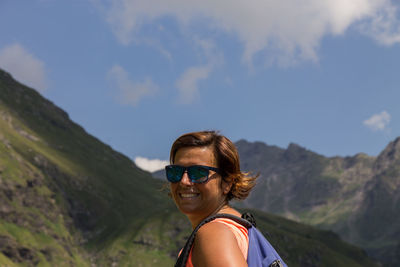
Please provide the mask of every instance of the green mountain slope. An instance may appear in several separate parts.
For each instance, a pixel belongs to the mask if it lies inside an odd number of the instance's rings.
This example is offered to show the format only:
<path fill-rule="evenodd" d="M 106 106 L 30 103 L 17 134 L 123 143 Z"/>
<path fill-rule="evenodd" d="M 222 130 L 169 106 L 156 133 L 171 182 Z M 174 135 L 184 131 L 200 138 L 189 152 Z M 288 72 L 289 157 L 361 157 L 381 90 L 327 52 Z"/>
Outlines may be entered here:
<path fill-rule="evenodd" d="M 190 231 L 190 224 L 176 209 L 163 188 L 163 182 L 152 178 L 150 174 L 137 168 L 132 161 L 85 132 L 83 128 L 71 121 L 66 113 L 31 89 L 17 82 L 8 74 L 0 70 L 0 266 L 172 266 L 179 250 L 183 245 Z M 360 250 L 343 242 L 332 232 L 322 231 L 261 212 L 256 212 L 260 228 L 270 233 L 270 238 L 291 266 L 375 266 Z"/>
<path fill-rule="evenodd" d="M 28 239 L 26 235 L 36 232 L 41 235 L 47 233 L 44 238 L 54 239 L 54 243 L 65 239 L 67 249 L 63 254 L 69 255 L 68 249 L 82 243 L 97 249 L 107 245 L 129 226 L 134 227 L 140 222 L 136 219 L 173 207 L 167 200 L 166 194 L 160 193 L 161 183 L 155 180 L 147 173 L 135 167 L 132 161 L 86 133 L 81 127 L 69 120 L 68 115 L 34 91 L 16 82 L 7 73 L 1 72 L 0 83 L 0 128 L 0 146 L 1 156 L 0 161 L 2 197 L 2 217 L 4 238 L 10 243 L 18 241 L 19 236 L 10 236 L 9 233 L 15 231 L 22 235 L 21 240 Z M 32 243 L 13 248 L 35 247 L 33 240 Z M 18 253 L 10 253 L 12 259 L 18 259 Z M 41 252 L 36 255 L 42 256 Z"/>
<path fill-rule="evenodd" d="M 340 234 L 342 238 L 365 249 L 373 256 L 383 261 L 389 266 L 398 266 L 400 262 L 400 197 L 400 137 L 387 147 L 377 158 L 368 156 L 364 154 L 358 154 L 352 157 L 338 157 L 328 158 L 307 150 L 295 144 L 290 144 L 286 150 L 259 142 L 252 143 L 242 140 L 236 143 L 241 157 L 243 169 L 255 171 L 261 174 L 257 185 L 249 199 L 243 205 L 247 207 L 256 207 L 262 210 L 275 213 L 297 221 L 331 230 Z"/>

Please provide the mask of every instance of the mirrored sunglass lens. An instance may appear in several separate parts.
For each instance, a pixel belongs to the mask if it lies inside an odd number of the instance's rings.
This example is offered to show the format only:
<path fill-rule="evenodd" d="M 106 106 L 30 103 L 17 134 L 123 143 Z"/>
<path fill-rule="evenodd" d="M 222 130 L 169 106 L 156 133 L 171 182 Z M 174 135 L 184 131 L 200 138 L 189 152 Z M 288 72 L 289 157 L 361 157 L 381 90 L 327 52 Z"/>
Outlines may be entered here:
<path fill-rule="evenodd" d="M 209 171 L 208 169 L 197 166 L 193 166 L 188 169 L 188 172 L 191 180 L 195 181 L 193 182 L 201 183 L 206 181 L 208 177 Z"/>
<path fill-rule="evenodd" d="M 170 166 L 166 168 L 167 179 L 171 182 L 178 182 L 180 181 L 184 170 L 181 167 L 177 166 Z"/>

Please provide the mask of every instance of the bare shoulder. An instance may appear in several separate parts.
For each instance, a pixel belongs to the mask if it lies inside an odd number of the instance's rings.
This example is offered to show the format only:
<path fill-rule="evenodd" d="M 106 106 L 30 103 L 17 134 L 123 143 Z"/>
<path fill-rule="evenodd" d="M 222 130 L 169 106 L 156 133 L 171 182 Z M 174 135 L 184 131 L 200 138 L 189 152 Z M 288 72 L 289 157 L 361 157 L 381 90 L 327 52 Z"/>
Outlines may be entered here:
<path fill-rule="evenodd" d="M 199 230 L 197 234 L 200 236 L 205 237 L 209 237 L 214 238 L 215 236 L 213 235 L 218 234 L 228 237 L 233 237 L 234 239 L 234 235 L 228 227 L 223 224 L 216 221 L 212 221 L 202 226 Z"/>
<path fill-rule="evenodd" d="M 218 266 L 241 267 L 248 266 L 239 247 L 235 236 L 229 228 L 222 223 L 214 222 L 210 222 L 201 227 L 197 233 L 194 244 L 192 260 L 195 266 L 207 266 L 209 267 Z"/>

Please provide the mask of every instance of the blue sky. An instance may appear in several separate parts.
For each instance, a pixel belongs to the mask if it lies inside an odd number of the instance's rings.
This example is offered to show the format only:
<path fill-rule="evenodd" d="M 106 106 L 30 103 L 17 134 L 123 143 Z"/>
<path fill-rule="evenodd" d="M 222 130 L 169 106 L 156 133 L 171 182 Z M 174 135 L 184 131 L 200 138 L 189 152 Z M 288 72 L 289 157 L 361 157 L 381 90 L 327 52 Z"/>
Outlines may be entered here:
<path fill-rule="evenodd" d="M 288 0 L 284 1 L 262 0 L 236 1 L 230 0 L 204 1 L 106 0 L 40 0 L 24 1 L 2 0 L 0 4 L 0 67 L 11 73 L 18 80 L 32 87 L 66 111 L 74 121 L 81 125 L 90 133 L 133 159 L 140 157 L 145 164 L 159 165 L 146 159 L 167 160 L 171 143 L 182 133 L 206 129 L 217 129 L 234 141 L 241 139 L 260 141 L 285 148 L 292 142 L 326 156 L 347 156 L 362 152 L 372 155 L 378 155 L 388 143 L 400 135 L 400 3 L 392 0 Z"/>

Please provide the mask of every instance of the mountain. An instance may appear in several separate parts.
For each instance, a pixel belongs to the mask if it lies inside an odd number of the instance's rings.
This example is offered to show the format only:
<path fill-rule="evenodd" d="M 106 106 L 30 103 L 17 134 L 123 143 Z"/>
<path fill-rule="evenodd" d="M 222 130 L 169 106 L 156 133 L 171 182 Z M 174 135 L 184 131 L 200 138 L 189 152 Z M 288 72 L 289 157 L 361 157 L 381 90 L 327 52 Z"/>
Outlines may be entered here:
<path fill-rule="evenodd" d="M 165 171 L 164 169 L 160 170 L 157 171 L 153 172 L 152 171 L 152 176 L 157 179 L 162 180 L 166 181 L 164 180 L 166 180 Z"/>
<path fill-rule="evenodd" d="M 112 243 L 129 228 L 137 229 L 143 225 L 146 218 L 170 209 L 175 210 L 166 193 L 161 193 L 162 183 L 152 178 L 150 174 L 137 168 L 131 160 L 87 133 L 84 129 L 70 120 L 67 114 L 35 91 L 17 82 L 8 74 L 1 71 L 0 76 L 0 202 L 0 248 L 2 252 L 0 261 L 10 262 L 65 262 L 65 265 L 88 265 L 93 254 Z M 143 252 L 143 257 L 149 253 Z"/>
<path fill-rule="evenodd" d="M 285 149 L 259 142 L 248 142 L 242 139 L 236 143 L 241 159 L 242 169 L 260 174 L 257 185 L 250 196 L 241 206 L 248 207 L 255 207 L 300 222 L 331 230 L 339 234 L 344 240 L 362 247 L 367 250 L 370 255 L 382 261 L 388 266 L 400 266 L 400 137 L 387 146 L 378 157 L 372 157 L 361 153 L 351 157 L 325 157 L 304 148 L 296 144 L 291 144 Z"/>
<path fill-rule="evenodd" d="M 89 134 L 81 127 L 69 119 L 68 114 L 33 90 L 17 82 L 7 72 L 0 72 L 0 266 L 172 266 L 175 258 L 190 232 L 190 225 L 184 216 L 179 213 L 167 195 L 165 182 L 152 178 L 150 173 L 140 170 L 131 160 Z M 256 216 L 261 229 L 291 266 L 377 266 L 361 249 L 343 242 L 337 235 L 330 231 L 317 229 L 260 211 L 252 211 Z"/>

